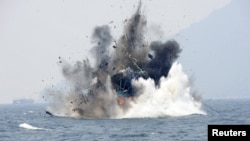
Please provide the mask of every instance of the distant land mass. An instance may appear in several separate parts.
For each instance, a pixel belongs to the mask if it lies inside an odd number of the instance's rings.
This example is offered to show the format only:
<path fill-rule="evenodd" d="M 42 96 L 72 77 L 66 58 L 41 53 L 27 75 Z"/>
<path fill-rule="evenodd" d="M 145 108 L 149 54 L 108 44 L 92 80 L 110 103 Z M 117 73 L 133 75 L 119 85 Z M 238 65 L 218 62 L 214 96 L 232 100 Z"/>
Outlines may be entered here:
<path fill-rule="evenodd" d="M 34 100 L 32 99 L 20 98 L 22 99 L 15 99 L 11 102 L 14 104 L 33 104 L 34 102 Z"/>

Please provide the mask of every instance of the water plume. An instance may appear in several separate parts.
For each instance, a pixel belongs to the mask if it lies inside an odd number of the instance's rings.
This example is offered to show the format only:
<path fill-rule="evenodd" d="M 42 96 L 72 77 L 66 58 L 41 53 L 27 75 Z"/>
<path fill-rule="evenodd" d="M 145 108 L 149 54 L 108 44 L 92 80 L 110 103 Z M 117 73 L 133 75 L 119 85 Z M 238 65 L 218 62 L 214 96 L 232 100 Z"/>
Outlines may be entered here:
<path fill-rule="evenodd" d="M 60 62 L 62 66 L 62 73 L 70 89 L 64 90 L 47 89 L 44 96 L 47 99 L 49 99 L 50 105 L 47 110 L 51 114 L 57 116 L 63 116 L 81 118 L 124 118 L 178 116 L 193 114 L 206 114 L 202 111 L 200 101 L 196 100 L 192 93 L 187 75 L 182 70 L 182 65 L 176 62 L 181 50 L 177 41 L 172 40 L 164 42 L 160 41 L 150 41 L 145 39 L 146 18 L 141 12 L 141 3 L 139 3 L 137 10 L 133 16 L 125 23 L 123 33 L 119 39 L 114 39 L 111 34 L 109 26 L 97 26 L 94 30 L 92 38 L 96 45 L 90 51 L 92 57 L 77 62 L 73 65 L 65 61 L 60 58 Z"/>

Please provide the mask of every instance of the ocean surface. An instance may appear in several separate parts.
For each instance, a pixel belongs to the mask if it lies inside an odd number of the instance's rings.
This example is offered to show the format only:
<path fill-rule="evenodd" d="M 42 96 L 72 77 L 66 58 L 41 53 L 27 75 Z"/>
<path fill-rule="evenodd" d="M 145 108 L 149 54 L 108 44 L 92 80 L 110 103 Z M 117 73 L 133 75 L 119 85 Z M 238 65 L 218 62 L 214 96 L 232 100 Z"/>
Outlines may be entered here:
<path fill-rule="evenodd" d="M 52 117 L 44 113 L 47 105 L 43 104 L 19 105 L 10 104 L 8 105 L 0 105 L 0 141 L 179 141 L 207 141 L 207 128 L 208 124 L 250 124 L 250 99 L 221 99 L 219 100 L 203 100 L 203 108 L 207 113 L 207 115 L 192 115 L 180 117 L 149 118 L 118 119 L 80 119 L 57 117 Z"/>

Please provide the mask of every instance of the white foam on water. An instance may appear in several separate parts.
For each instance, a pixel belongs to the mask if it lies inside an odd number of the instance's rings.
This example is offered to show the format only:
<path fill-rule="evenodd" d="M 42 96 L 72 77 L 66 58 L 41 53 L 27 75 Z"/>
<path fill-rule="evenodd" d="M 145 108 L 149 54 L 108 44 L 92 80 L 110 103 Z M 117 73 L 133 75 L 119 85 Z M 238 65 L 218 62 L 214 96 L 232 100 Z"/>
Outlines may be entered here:
<path fill-rule="evenodd" d="M 47 129 L 36 127 L 26 123 L 23 123 L 18 125 L 20 126 L 18 127 L 31 130 L 47 130 Z"/>

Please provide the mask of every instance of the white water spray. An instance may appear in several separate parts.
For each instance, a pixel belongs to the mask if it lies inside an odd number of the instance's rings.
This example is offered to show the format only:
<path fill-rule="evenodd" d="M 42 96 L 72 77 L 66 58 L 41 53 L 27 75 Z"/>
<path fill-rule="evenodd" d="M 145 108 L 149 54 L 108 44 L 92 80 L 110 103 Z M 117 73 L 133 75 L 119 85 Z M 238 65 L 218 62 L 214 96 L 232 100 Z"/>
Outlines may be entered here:
<path fill-rule="evenodd" d="M 191 94 L 191 89 L 189 83 L 188 76 L 183 72 L 181 64 L 175 62 L 170 70 L 169 75 L 160 79 L 160 83 L 159 87 L 155 87 L 154 81 L 150 78 L 146 80 L 142 78 L 133 81 L 133 85 L 138 88 L 142 89 L 141 94 L 135 102 L 131 102 L 133 107 L 122 117 L 129 118 L 155 117 L 178 116 L 182 116 L 194 114 L 207 114 L 202 109 L 202 105 L 200 101 L 196 101 Z"/>

